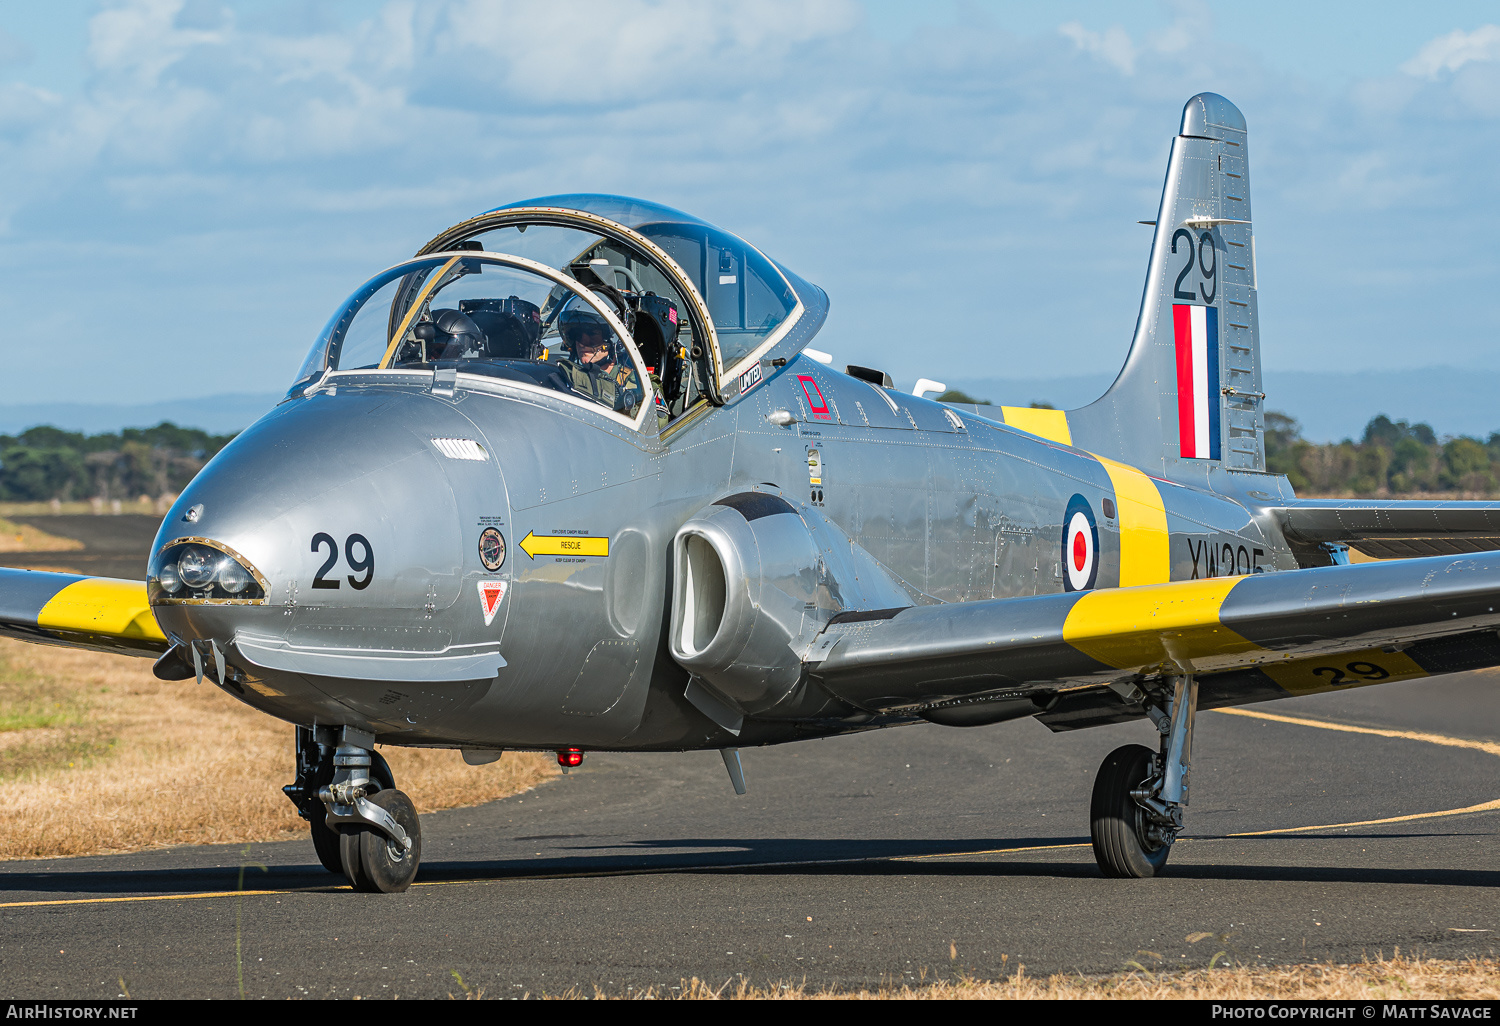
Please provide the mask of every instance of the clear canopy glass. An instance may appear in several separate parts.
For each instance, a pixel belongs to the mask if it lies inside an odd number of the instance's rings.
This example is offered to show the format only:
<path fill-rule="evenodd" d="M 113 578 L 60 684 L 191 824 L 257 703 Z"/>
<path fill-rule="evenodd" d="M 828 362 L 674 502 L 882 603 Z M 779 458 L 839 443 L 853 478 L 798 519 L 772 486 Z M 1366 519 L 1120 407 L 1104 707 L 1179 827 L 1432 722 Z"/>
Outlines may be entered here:
<path fill-rule="evenodd" d="M 651 377 L 628 335 L 639 314 L 620 291 L 597 281 L 593 290 L 561 274 L 547 275 L 523 261 L 488 255 L 447 253 L 413 260 L 381 273 L 354 292 L 328 322 L 299 374 L 299 385 L 330 371 L 422 371 L 448 368 L 566 394 L 634 419 L 652 394 Z"/>

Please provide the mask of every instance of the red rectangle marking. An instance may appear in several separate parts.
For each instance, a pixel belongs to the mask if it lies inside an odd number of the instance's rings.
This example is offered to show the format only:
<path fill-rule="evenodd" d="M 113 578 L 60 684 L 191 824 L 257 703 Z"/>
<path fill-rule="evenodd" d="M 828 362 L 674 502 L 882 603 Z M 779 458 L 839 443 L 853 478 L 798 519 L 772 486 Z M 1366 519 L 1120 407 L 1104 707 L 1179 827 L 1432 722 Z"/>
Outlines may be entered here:
<path fill-rule="evenodd" d="M 828 420 L 832 419 L 828 404 L 822 395 L 817 382 L 811 376 L 799 375 L 798 377 L 808 401 L 810 411 L 815 419 Z"/>

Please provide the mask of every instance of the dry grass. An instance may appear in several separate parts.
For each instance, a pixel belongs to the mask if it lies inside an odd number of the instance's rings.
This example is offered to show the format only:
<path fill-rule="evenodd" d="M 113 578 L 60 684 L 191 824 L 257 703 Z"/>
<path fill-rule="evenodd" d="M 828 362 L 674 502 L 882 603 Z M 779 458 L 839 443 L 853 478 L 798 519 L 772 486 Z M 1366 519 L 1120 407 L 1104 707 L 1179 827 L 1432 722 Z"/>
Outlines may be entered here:
<path fill-rule="evenodd" d="M 174 845 L 277 840 L 305 835 L 306 826 L 279 788 L 293 779 L 292 727 L 243 705 L 210 684 L 157 681 L 147 660 L 26 644 L 0 638 L 0 791 L 4 796 L 6 830 L 0 833 L 0 859 L 33 858 L 123 852 Z M 399 785 L 424 812 L 484 802 L 529 789 L 559 773 L 546 755 L 513 752 L 488 767 L 468 767 L 456 751 L 384 748 Z"/>
<path fill-rule="evenodd" d="M 84 543 L 78 540 L 52 535 L 26 524 L 19 524 L 0 518 L 0 552 L 54 552 L 84 549 Z"/>
<path fill-rule="evenodd" d="M 1484 958 L 1459 961 L 1402 957 L 1398 950 L 1391 959 L 1380 957 L 1349 965 L 1323 964 L 1274 967 L 1235 966 L 1156 973 L 1137 969 L 1103 976 L 1059 975 L 1036 979 L 1026 975 L 1024 964 L 1010 977 L 993 982 L 961 977 L 946 981 L 847 991 L 808 988 L 805 984 L 758 987 L 739 980 L 713 985 L 692 977 L 674 988 L 654 988 L 617 994 L 571 990 L 556 997 L 692 1000 L 736 999 L 825 1000 L 1079 999 L 1308 1000 L 1423 1000 L 1446 999 L 1493 1000 L 1500 998 L 1500 959 Z M 452 997 L 484 998 L 483 990 L 465 988 Z"/>
<path fill-rule="evenodd" d="M 105 501 L 101 499 L 63 502 L 52 501 L 32 502 L 0 502 L 0 517 L 20 516 L 94 514 L 109 515 L 114 513 L 163 514 L 176 497 L 168 495 L 155 499 L 134 499 Z"/>

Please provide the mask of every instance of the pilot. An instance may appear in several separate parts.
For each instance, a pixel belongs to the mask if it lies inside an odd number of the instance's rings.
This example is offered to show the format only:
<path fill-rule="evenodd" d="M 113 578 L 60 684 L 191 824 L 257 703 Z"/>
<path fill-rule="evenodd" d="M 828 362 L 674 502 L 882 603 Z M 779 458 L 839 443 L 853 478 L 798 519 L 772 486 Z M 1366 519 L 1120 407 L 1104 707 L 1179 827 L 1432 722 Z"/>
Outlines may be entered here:
<path fill-rule="evenodd" d="M 605 406 L 621 412 L 633 412 L 640 402 L 641 392 L 637 373 L 626 356 L 616 334 L 601 315 L 582 299 L 573 297 L 559 314 L 559 328 L 570 359 L 561 365 L 570 386 Z"/>

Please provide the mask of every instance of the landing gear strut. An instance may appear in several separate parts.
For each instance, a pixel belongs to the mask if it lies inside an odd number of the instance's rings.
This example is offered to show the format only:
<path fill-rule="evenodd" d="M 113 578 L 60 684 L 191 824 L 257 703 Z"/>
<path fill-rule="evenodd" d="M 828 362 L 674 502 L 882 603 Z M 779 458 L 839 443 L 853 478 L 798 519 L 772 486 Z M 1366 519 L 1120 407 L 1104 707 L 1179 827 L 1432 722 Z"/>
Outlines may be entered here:
<path fill-rule="evenodd" d="M 389 893 L 405 890 L 415 877 L 421 854 L 420 826 L 415 807 L 407 796 L 395 789 L 393 776 L 385 759 L 373 750 L 374 736 L 354 728 L 297 728 L 297 780 L 283 789 L 309 823 L 315 852 L 325 869 L 346 875 L 355 890 Z"/>
<path fill-rule="evenodd" d="M 1121 746 L 1105 759 L 1096 778 L 1091 803 L 1091 831 L 1095 859 L 1106 877 L 1153 877 L 1165 865 L 1174 840 L 1183 827 L 1183 809 L 1188 803 L 1192 731 L 1199 687 L 1190 674 L 1165 679 L 1172 696 L 1166 701 L 1146 696 L 1146 709 L 1161 733 L 1160 750 L 1155 753 L 1140 745 Z"/>

